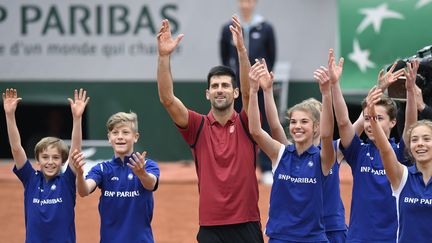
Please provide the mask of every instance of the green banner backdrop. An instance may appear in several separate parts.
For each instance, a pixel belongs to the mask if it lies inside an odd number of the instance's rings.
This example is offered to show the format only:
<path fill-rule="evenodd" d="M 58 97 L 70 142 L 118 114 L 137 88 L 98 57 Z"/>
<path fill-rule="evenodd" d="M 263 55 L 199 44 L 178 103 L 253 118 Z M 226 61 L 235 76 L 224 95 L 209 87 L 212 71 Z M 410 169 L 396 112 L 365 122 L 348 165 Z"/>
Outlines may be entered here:
<path fill-rule="evenodd" d="M 417 51 L 425 46 L 432 44 L 432 32 L 431 28 L 432 18 L 432 0 L 360 0 L 339 0 L 340 53 L 345 59 L 344 71 L 342 79 L 342 87 L 349 93 L 364 93 L 376 83 L 377 75 L 380 69 L 395 61 L 398 58 L 403 58 L 415 55 Z"/>

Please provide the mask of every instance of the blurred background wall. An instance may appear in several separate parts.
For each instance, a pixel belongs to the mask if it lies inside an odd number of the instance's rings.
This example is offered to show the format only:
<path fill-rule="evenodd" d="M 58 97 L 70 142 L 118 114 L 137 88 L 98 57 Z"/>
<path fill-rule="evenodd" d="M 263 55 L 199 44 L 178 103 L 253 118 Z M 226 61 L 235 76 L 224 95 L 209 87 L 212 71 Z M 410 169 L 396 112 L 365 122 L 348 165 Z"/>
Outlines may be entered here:
<path fill-rule="evenodd" d="M 210 107 L 205 95 L 207 71 L 213 66 L 220 64 L 219 41 L 222 28 L 238 10 L 237 0 L 120 1 L 116 0 L 99 1 L 87 0 L 59 1 L 1 0 L 0 5 L 0 88 L 2 92 L 9 87 L 17 88 L 22 101 L 17 109 L 17 120 L 23 142 L 30 157 L 34 143 L 43 136 L 52 135 L 69 140 L 72 122 L 67 97 L 71 97 L 74 89 L 84 87 L 91 99 L 84 118 L 84 138 L 88 140 L 106 140 L 105 122 L 111 114 L 121 111 L 135 111 L 139 117 L 139 131 L 141 135 L 136 150 L 148 150 L 149 157 L 158 160 L 180 160 L 192 158 L 189 150 L 159 101 L 156 82 L 157 52 L 156 36 L 162 19 L 169 18 L 174 36 L 181 33 L 186 34 L 171 61 L 175 93 L 187 107 L 206 114 Z M 340 38 L 341 34 L 357 33 L 355 38 L 362 40 L 356 29 L 367 16 L 360 10 L 369 6 L 376 9 L 384 3 L 391 9 L 393 2 L 399 2 L 396 7 L 403 8 L 410 2 L 411 11 L 427 11 L 430 20 L 431 4 L 417 8 L 414 1 L 364 1 L 363 5 L 349 5 L 346 0 L 258 0 L 257 11 L 272 23 L 276 33 L 277 43 L 277 63 L 282 66 L 289 65 L 289 70 L 282 68 L 281 76 L 289 80 L 288 98 L 284 104 L 288 106 L 309 97 L 320 97 L 319 90 L 312 77 L 313 71 L 321 65 L 326 65 L 328 48 L 336 48 L 337 53 L 347 56 L 353 51 L 352 39 Z M 354 118 L 359 114 L 359 102 L 368 89 L 348 88 L 347 97 Z M 0 158 L 11 158 L 5 125 L 4 112 L 0 112 Z M 405 50 L 388 56 L 382 63 L 391 63 L 395 58 L 408 55 L 432 40 L 427 32 L 428 41 L 415 43 Z M 103 141 L 96 144 L 97 152 L 94 158 L 110 158 L 112 152 Z M 373 32 L 373 22 L 365 26 L 365 32 Z M 340 25 L 350 18 L 352 26 Z M 377 42 L 380 36 L 372 36 L 370 42 Z M 383 66 L 376 64 L 372 72 Z M 341 39 L 347 44 L 341 45 Z M 359 63 L 350 63 L 355 67 Z M 344 48 L 340 53 L 340 45 Z M 386 27 L 386 21 L 381 26 Z"/>

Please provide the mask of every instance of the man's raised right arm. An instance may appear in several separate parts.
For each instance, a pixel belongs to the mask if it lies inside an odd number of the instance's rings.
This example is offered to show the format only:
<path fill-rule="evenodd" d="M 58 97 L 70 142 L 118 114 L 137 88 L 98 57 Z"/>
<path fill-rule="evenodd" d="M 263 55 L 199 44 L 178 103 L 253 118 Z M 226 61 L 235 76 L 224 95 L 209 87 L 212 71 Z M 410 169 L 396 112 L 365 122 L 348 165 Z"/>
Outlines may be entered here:
<path fill-rule="evenodd" d="M 160 101 L 167 111 L 177 126 L 182 128 L 186 128 L 188 124 L 188 110 L 180 100 L 174 95 L 173 86 L 173 81 L 170 68 L 170 57 L 172 53 L 175 49 L 180 41 L 183 37 L 182 33 L 174 40 L 172 38 L 168 20 L 163 20 L 162 25 L 157 36 L 159 56 L 158 57 L 158 65 L 157 74 L 158 92 Z"/>

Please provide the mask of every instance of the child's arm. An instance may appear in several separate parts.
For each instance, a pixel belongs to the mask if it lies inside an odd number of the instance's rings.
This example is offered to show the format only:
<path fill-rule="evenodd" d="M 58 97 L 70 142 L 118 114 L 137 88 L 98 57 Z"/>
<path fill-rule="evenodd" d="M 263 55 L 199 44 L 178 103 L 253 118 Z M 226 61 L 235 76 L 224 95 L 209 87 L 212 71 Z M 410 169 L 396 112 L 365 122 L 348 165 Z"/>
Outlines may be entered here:
<path fill-rule="evenodd" d="M 415 89 L 415 94 L 417 110 L 418 110 L 420 116 L 432 118 L 432 111 L 431 107 L 426 104 L 423 99 L 423 96 L 422 91 L 416 84 Z"/>
<path fill-rule="evenodd" d="M 269 134 L 264 131 L 261 127 L 260 116 L 258 104 L 258 97 L 257 93 L 259 88 L 259 79 L 268 74 L 268 70 L 265 68 L 264 64 L 257 62 L 251 67 L 249 75 L 250 87 L 250 94 L 248 114 L 249 126 L 250 133 L 258 145 L 267 155 L 271 159 L 273 167 L 277 163 L 277 159 L 279 154 L 279 151 L 283 145 L 277 141 L 271 138 Z"/>
<path fill-rule="evenodd" d="M 80 88 L 79 92 L 76 90 L 74 90 L 74 100 L 68 98 L 69 104 L 70 102 L 71 111 L 73 119 L 73 125 L 71 139 L 71 145 L 69 155 L 69 162 L 70 158 L 72 152 L 76 150 L 81 150 L 82 138 L 82 116 L 84 112 L 85 108 L 89 101 L 90 97 L 86 97 L 86 91 Z M 73 163 L 69 163 L 70 167 L 74 173 L 76 173 L 76 169 Z"/>
<path fill-rule="evenodd" d="M 364 119 L 363 112 L 361 112 L 359 116 L 353 125 L 355 131 L 359 138 L 364 131 L 364 124 L 365 120 Z M 341 162 L 345 160 L 341 150 L 340 149 L 339 147 L 340 139 L 338 143 L 337 141 L 336 160 L 337 158 L 336 162 L 340 164 Z"/>
<path fill-rule="evenodd" d="M 363 112 L 361 112 L 359 116 L 355 122 L 354 122 L 353 126 L 355 131 L 358 136 L 359 136 L 363 133 L 364 129 L 364 119 Z"/>
<path fill-rule="evenodd" d="M 381 127 L 378 123 L 378 119 L 375 109 L 375 104 L 379 101 L 382 94 L 382 90 L 374 86 L 369 93 L 366 99 L 370 117 L 369 121 L 371 125 L 371 129 L 375 139 L 375 144 L 379 150 L 386 174 L 393 189 L 397 189 L 399 186 L 402 178 L 403 172 L 403 165 L 397 161 L 397 158 L 395 153 L 389 142 L 387 137 Z"/>
<path fill-rule="evenodd" d="M 332 90 L 333 104 L 336 118 L 340 136 L 342 146 L 345 148 L 349 147 L 355 134 L 354 128 L 349 118 L 347 106 L 344 99 L 340 85 L 340 77 L 342 73 L 344 60 L 343 58 L 340 59 L 338 65 L 335 64 L 334 53 L 333 49 L 329 49 L 329 55 L 328 66 L 330 79 Z"/>
<path fill-rule="evenodd" d="M 407 99 L 405 115 L 405 123 L 403 133 L 403 138 L 404 142 L 408 142 L 409 138 L 407 132 L 413 123 L 414 124 L 417 120 L 417 109 L 415 89 L 416 85 L 415 83 L 417 72 L 419 65 L 418 60 L 415 60 L 411 63 L 407 63 L 407 72 L 405 69 L 403 70 L 406 78 L 406 83 L 405 81 L 407 95 Z"/>
<path fill-rule="evenodd" d="M 248 112 L 249 98 L 249 84 L 248 77 L 249 71 L 251 66 L 249 60 L 247 50 L 244 44 L 242 29 L 240 22 L 237 16 L 234 15 L 232 18 L 232 25 L 229 27 L 232 34 L 233 42 L 235 45 L 237 50 L 239 62 L 239 67 L 240 89 L 242 97 L 241 96 L 243 106 L 243 110 L 247 113 Z"/>
<path fill-rule="evenodd" d="M 21 142 L 19 131 L 16 122 L 15 113 L 18 103 L 23 99 L 18 97 L 16 89 L 6 89 L 5 93 L 2 94 L 3 102 L 6 118 L 7 130 L 12 153 L 15 164 L 18 170 L 22 168 L 27 160 L 27 157 L 23 148 Z"/>
<path fill-rule="evenodd" d="M 404 72 L 403 68 L 395 72 L 393 72 L 397 64 L 397 62 L 395 62 L 386 73 L 384 73 L 384 69 L 381 69 L 378 76 L 378 80 L 377 82 L 378 86 L 383 92 L 393 83 L 401 76 L 405 73 Z M 361 113 L 356 121 L 353 125 L 356 133 L 359 137 L 363 132 L 364 128 L 364 121 L 363 112 L 361 112 Z"/>
<path fill-rule="evenodd" d="M 156 176 L 146 171 L 146 159 L 145 161 L 146 152 L 141 153 L 135 152 L 132 156 L 129 160 L 131 160 L 127 164 L 137 176 L 141 182 L 141 183 L 146 190 L 153 191 L 157 182 L 157 180 Z"/>
<path fill-rule="evenodd" d="M 84 170 L 83 168 L 85 164 L 84 157 L 83 153 L 76 149 L 70 154 L 69 159 L 69 163 L 72 164 L 75 169 L 76 177 L 76 183 L 78 194 L 82 197 L 88 196 L 88 195 L 94 191 L 96 187 L 96 183 L 93 179 L 89 179 L 85 180 L 84 175 Z"/>
<path fill-rule="evenodd" d="M 159 56 L 158 57 L 157 79 L 158 87 L 158 92 L 160 101 L 165 108 L 176 125 L 182 128 L 186 128 L 188 124 L 188 111 L 184 104 L 174 95 L 173 86 L 173 81 L 170 68 L 170 57 L 172 53 L 175 49 L 183 37 L 183 34 L 180 34 L 176 39 L 172 39 L 171 32 L 168 20 L 162 20 L 162 25 L 157 36 Z"/>
<path fill-rule="evenodd" d="M 328 175 L 329 171 L 333 166 L 335 159 L 335 153 L 333 145 L 334 120 L 333 115 L 332 101 L 331 92 L 330 79 L 328 75 L 328 71 L 325 67 L 321 67 L 314 72 L 314 77 L 319 83 L 320 91 L 322 95 L 322 112 L 320 118 L 320 125 L 321 147 L 320 153 L 321 159 L 322 171 L 324 175 Z"/>
<path fill-rule="evenodd" d="M 394 71 L 398 63 L 396 60 L 388 70 L 389 71 L 385 72 L 384 69 L 381 69 L 378 75 L 377 82 L 377 87 L 382 90 L 383 94 L 388 88 L 388 87 L 398 80 L 398 78 L 404 75 L 404 68 L 402 68 L 395 72 Z M 398 129 L 399 131 L 399 127 L 403 127 L 402 124 L 399 124 L 399 119 L 397 122 Z M 403 133 L 401 139 L 403 140 Z"/>
<path fill-rule="evenodd" d="M 260 86 L 263 90 L 266 117 L 271 131 L 272 138 L 283 144 L 290 144 L 290 141 L 288 140 L 282 125 L 281 124 L 278 117 L 277 109 L 274 98 L 273 91 L 273 79 L 274 77 L 272 71 L 267 75 L 263 76 L 260 80 Z M 266 69 L 268 69 L 265 61 L 263 58 L 263 63 Z"/>

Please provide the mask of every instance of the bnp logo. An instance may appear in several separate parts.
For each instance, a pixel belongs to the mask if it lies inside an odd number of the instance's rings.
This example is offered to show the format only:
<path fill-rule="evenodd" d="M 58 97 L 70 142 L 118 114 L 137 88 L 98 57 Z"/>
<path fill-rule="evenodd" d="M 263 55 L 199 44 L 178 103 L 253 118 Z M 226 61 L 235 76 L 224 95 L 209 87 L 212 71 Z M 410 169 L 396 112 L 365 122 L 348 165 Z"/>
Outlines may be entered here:
<path fill-rule="evenodd" d="M 19 26 L 20 34 L 24 36 L 30 34 L 39 34 L 43 36 L 49 34 L 54 34 L 62 36 L 71 36 L 78 34 L 89 36 L 112 35 L 110 36 L 137 35 L 142 31 L 146 31 L 153 35 L 156 35 L 162 19 L 168 19 L 171 23 L 173 34 L 179 30 L 179 22 L 177 17 L 178 5 L 169 3 L 159 6 L 144 4 L 137 6 L 120 3 L 112 4 L 93 4 L 82 1 L 82 3 L 57 4 L 35 3 L 17 5 L 18 9 L 13 9 L 12 5 L 7 7 L 0 5 L 0 25 L 12 20 L 9 13 L 19 13 Z M 16 24 L 14 22 L 8 24 Z"/>

